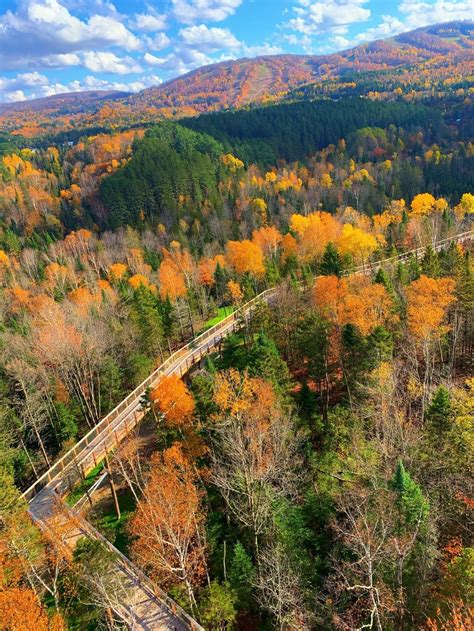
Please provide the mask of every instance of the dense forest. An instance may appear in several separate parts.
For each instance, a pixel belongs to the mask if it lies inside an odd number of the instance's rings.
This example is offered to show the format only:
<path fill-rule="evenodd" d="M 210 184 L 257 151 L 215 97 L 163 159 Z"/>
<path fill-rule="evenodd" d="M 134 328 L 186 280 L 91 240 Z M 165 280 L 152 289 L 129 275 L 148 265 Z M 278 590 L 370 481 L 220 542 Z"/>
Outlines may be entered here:
<path fill-rule="evenodd" d="M 474 275 L 470 234 L 474 212 L 474 146 L 466 51 L 470 39 L 463 30 L 433 30 L 365 46 L 326 61 L 341 70 L 310 84 L 314 60 L 307 60 L 290 93 L 283 59 L 269 61 L 284 102 L 260 94 L 258 106 L 166 121 L 150 105 L 151 92 L 131 104 L 121 94 L 97 116 L 87 94 L 67 124 L 49 111 L 46 127 L 40 114 L 28 122 L 12 117 L 0 143 L 0 630 L 91 631 L 127 628 L 119 614 L 128 588 L 114 568 L 118 557 L 96 536 L 82 536 L 73 548 L 62 545 L 81 516 L 207 630 L 311 630 L 466 631 L 473 626 L 472 480 L 474 385 L 472 374 Z M 268 288 L 276 289 L 270 302 L 259 301 L 252 315 L 181 378 L 169 374 L 139 395 L 144 418 L 108 456 L 70 477 L 61 499 L 77 512 L 60 512 L 42 530 L 33 522 L 20 495 L 170 355 L 232 314 L 241 315 L 246 303 Z M 182 77 L 163 105 L 187 114 Z M 210 100 L 220 95 L 225 64 L 209 70 Z M 189 91 L 199 102 L 203 73 L 188 76 Z M 254 61 L 239 66 L 246 83 L 254 80 Z M 430 72 L 430 83 L 413 76 L 413 68 Z M 431 52 L 442 45 L 444 63 Z M 245 90 L 236 105 L 251 101 Z"/>
<path fill-rule="evenodd" d="M 439 142 L 443 135 L 441 116 L 435 110 L 416 105 L 402 103 L 376 102 L 367 99 L 349 98 L 339 102 L 327 101 L 304 101 L 296 103 L 269 106 L 264 108 L 206 115 L 196 118 L 182 119 L 180 123 L 195 130 L 212 136 L 232 147 L 245 162 L 265 162 L 273 165 L 280 159 L 291 161 L 301 160 L 332 144 L 336 144 L 342 138 L 350 138 L 358 129 L 372 127 L 386 129 L 389 125 L 410 133 L 423 130 L 428 143 Z"/>

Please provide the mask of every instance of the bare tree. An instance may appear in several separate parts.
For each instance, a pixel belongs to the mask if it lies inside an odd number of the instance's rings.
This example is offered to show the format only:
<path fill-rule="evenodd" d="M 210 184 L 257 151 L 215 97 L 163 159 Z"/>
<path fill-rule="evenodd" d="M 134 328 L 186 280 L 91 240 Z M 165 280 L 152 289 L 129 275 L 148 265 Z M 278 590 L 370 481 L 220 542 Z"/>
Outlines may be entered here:
<path fill-rule="evenodd" d="M 124 619 L 130 629 L 137 629 L 138 615 L 137 608 L 139 603 L 134 601 L 134 580 L 127 572 L 122 571 L 113 552 L 108 550 L 103 544 L 97 541 L 87 539 L 82 541 L 75 555 L 72 578 L 73 586 L 73 591 L 80 602 L 88 607 L 93 607 L 105 611 L 105 627 L 109 630 L 123 628 Z"/>
<path fill-rule="evenodd" d="M 387 504 L 381 500 L 382 490 L 377 494 L 372 494 L 365 489 L 358 488 L 346 491 L 339 501 L 339 518 L 333 522 L 333 528 L 337 536 L 350 552 L 349 559 L 339 558 L 334 563 L 335 572 L 330 581 L 330 588 L 337 602 L 343 594 L 350 594 L 352 604 L 346 607 L 342 617 L 338 617 L 337 624 L 342 629 L 368 628 L 382 631 L 384 616 L 394 610 L 394 603 L 390 590 L 384 582 L 379 568 L 390 558 L 390 529 L 389 524 L 390 516 L 386 511 Z"/>
<path fill-rule="evenodd" d="M 249 528 L 253 534 L 255 548 L 258 552 L 258 539 L 268 528 L 271 523 L 274 501 L 279 498 L 292 496 L 296 487 L 298 466 L 300 460 L 299 449 L 301 437 L 295 429 L 292 419 L 288 412 L 275 405 L 265 409 L 259 405 L 243 409 L 242 413 L 228 415 L 217 425 L 212 452 L 212 467 L 211 478 L 222 494 L 230 511 L 242 525 Z M 265 394 L 263 389 L 260 393 L 264 401 Z M 268 384 L 263 385 L 270 388 Z"/>
<path fill-rule="evenodd" d="M 278 543 L 266 547 L 259 552 L 259 572 L 256 584 L 258 601 L 262 607 L 274 616 L 278 630 L 293 630 L 303 631 L 310 628 L 303 601 L 303 597 L 298 577 L 294 571 L 284 550 Z"/>
<path fill-rule="evenodd" d="M 147 470 L 146 461 L 143 456 L 142 450 L 140 450 L 140 440 L 135 430 L 112 455 L 111 462 L 115 470 L 117 470 L 129 488 L 136 502 L 138 503 L 146 488 Z"/>

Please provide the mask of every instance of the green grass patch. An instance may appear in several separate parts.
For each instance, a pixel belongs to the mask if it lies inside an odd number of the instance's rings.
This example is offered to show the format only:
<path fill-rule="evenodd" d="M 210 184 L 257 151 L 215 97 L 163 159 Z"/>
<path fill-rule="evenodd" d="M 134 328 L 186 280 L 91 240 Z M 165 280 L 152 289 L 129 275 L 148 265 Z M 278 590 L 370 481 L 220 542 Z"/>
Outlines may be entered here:
<path fill-rule="evenodd" d="M 205 331 L 217 324 L 230 315 L 234 312 L 235 308 L 231 306 L 225 307 L 219 307 L 217 315 L 211 319 L 204 323 L 202 331 Z"/>
<path fill-rule="evenodd" d="M 100 463 L 89 472 L 83 481 L 78 484 L 65 499 L 67 505 L 74 506 L 79 499 L 89 490 L 100 475 L 103 471 L 104 467 L 104 462 Z"/>
<path fill-rule="evenodd" d="M 119 550 L 124 554 L 127 555 L 130 542 L 130 538 L 127 531 L 127 524 L 134 512 L 136 505 L 135 500 L 129 489 L 122 489 L 117 492 L 121 515 L 119 520 L 117 517 L 114 504 L 111 499 L 101 508 L 101 512 L 94 521 L 95 527 Z"/>

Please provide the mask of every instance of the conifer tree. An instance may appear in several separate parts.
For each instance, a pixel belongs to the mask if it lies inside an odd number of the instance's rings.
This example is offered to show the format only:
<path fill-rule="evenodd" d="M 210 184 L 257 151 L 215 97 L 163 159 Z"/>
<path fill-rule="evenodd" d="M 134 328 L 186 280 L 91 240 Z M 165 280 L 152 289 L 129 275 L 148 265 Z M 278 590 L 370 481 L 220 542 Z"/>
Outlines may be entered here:
<path fill-rule="evenodd" d="M 320 270 L 321 274 L 326 275 L 334 275 L 338 277 L 342 276 L 343 270 L 343 265 L 342 260 L 335 246 L 332 242 L 329 242 L 326 247 L 321 261 Z"/>
<path fill-rule="evenodd" d="M 255 577 L 255 569 L 251 557 L 246 551 L 243 545 L 238 541 L 234 547 L 229 568 L 228 575 L 229 582 L 233 590 L 237 597 L 238 608 L 242 610 L 250 610 L 252 602 L 252 590 Z"/>
<path fill-rule="evenodd" d="M 411 530 L 426 519 L 429 511 L 429 503 L 424 497 L 420 487 L 411 477 L 409 473 L 405 468 L 401 459 L 397 465 L 395 473 L 391 481 L 391 487 L 397 496 L 396 503 L 399 513 L 400 520 L 399 525 L 400 530 L 406 529 Z"/>
<path fill-rule="evenodd" d="M 421 264 L 421 269 L 422 273 L 432 278 L 438 278 L 441 272 L 441 268 L 439 259 L 438 255 L 431 246 L 428 246 L 425 251 Z"/>
<path fill-rule="evenodd" d="M 260 333 L 253 347 L 249 364 L 249 370 L 250 374 L 257 376 L 271 383 L 280 392 L 284 394 L 288 391 L 290 376 L 288 367 L 285 361 L 281 358 L 278 350 L 274 342 L 263 333 Z"/>
<path fill-rule="evenodd" d="M 390 278 L 387 272 L 387 271 L 382 268 L 379 268 L 373 282 L 381 284 L 386 288 L 388 292 L 393 293 L 393 286 Z"/>
<path fill-rule="evenodd" d="M 449 391 L 444 386 L 440 386 L 436 391 L 426 412 L 426 419 L 437 435 L 439 437 L 449 430 L 451 426 L 451 422 L 452 410 Z"/>

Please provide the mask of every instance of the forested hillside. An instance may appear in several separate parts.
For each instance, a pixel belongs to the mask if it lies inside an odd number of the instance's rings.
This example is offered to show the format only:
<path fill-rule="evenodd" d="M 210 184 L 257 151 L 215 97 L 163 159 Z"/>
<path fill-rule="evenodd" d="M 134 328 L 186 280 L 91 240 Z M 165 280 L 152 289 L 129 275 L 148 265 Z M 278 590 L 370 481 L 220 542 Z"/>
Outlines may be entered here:
<path fill-rule="evenodd" d="M 130 96 L 113 93 L 108 100 L 107 95 L 97 92 L 60 95 L 14 105 L 0 104 L 0 131 L 7 131 L 26 138 L 89 126 L 120 125 L 197 115 L 205 112 L 238 108 L 289 99 L 335 97 L 361 94 L 377 100 L 403 97 L 406 101 L 446 98 L 462 101 L 472 91 L 473 51 L 473 22 L 463 21 L 424 27 L 386 40 L 380 40 L 328 55 L 275 55 L 227 61 L 203 67 L 159 85 Z"/>
<path fill-rule="evenodd" d="M 342 137 L 353 142 L 356 131 L 364 128 L 401 129 L 408 134 L 421 130 L 427 143 L 440 142 L 447 134 L 442 122 L 441 114 L 434 110 L 422 106 L 403 103 L 386 103 L 357 98 L 350 98 L 339 102 L 329 101 L 305 102 L 270 106 L 251 110 L 207 115 L 196 118 L 181 119 L 180 124 L 210 135 L 227 144 L 228 148 L 234 150 L 245 162 L 264 162 L 274 164 L 281 159 L 288 161 L 302 160 L 327 146 L 336 144 Z"/>

